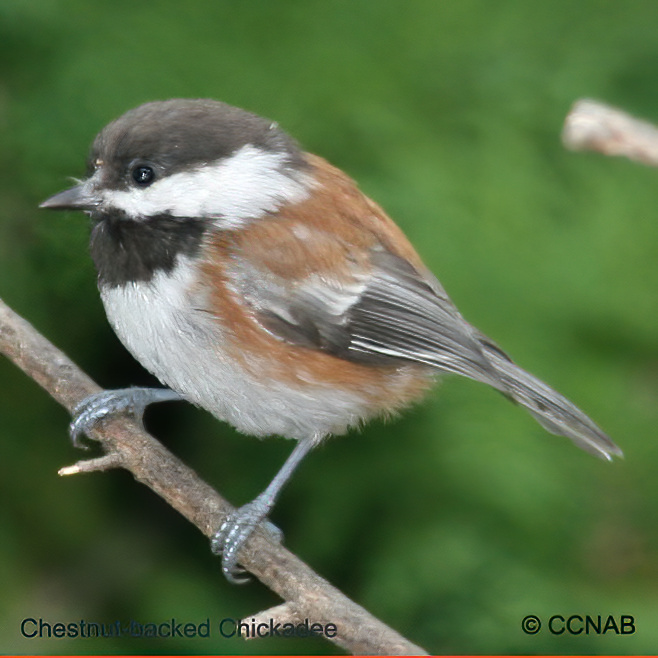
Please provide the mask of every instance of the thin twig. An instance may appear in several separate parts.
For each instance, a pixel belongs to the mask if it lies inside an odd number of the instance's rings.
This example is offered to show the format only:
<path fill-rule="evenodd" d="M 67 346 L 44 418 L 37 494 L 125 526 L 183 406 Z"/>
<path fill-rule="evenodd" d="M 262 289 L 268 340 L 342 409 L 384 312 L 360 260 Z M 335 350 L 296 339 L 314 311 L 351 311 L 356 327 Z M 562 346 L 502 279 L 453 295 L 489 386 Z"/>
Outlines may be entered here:
<path fill-rule="evenodd" d="M 650 123 L 635 118 L 620 110 L 596 101 L 584 99 L 576 102 L 566 117 L 562 135 L 563 144 L 571 150 L 591 150 L 611 156 L 623 156 L 650 166 L 658 167 L 658 129 Z"/>
<path fill-rule="evenodd" d="M 376 655 L 426 655 L 425 651 L 407 640 L 341 593 L 281 545 L 273 542 L 265 531 L 258 530 L 240 552 L 240 564 L 281 597 L 286 603 L 279 607 L 279 619 L 308 619 L 310 623 L 334 624 L 337 636 L 329 639 L 352 653 Z M 130 471 L 136 479 L 150 488 L 201 530 L 207 537 L 211 537 L 233 507 L 129 417 L 112 419 L 100 424 L 91 436 L 102 445 L 105 456 L 59 470 L 64 475 L 119 466 Z M 102 390 L 69 359 L 42 336 L 26 321 L 14 312 L 0 300 L 0 351 L 38 383 L 56 400 L 70 411 L 85 397 Z"/>

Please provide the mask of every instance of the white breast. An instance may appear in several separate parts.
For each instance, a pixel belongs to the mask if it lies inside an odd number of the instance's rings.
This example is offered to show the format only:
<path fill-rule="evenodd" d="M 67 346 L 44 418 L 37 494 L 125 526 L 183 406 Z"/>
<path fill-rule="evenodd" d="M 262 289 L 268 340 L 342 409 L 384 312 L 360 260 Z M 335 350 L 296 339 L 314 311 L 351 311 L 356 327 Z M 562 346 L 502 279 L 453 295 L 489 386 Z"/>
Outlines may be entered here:
<path fill-rule="evenodd" d="M 149 282 L 135 282 L 116 287 L 101 287 L 101 295 L 109 321 L 121 341 L 139 362 L 166 385 L 182 394 L 185 398 L 245 433 L 257 436 L 275 434 L 297 439 L 343 433 L 351 426 L 358 424 L 366 412 L 365 401 L 356 396 L 319 386 L 298 391 L 276 381 L 256 379 L 226 354 L 220 318 L 214 317 L 204 310 L 203 294 L 192 286 L 197 280 L 196 267 L 190 259 L 179 256 L 173 273 L 157 272 Z"/>

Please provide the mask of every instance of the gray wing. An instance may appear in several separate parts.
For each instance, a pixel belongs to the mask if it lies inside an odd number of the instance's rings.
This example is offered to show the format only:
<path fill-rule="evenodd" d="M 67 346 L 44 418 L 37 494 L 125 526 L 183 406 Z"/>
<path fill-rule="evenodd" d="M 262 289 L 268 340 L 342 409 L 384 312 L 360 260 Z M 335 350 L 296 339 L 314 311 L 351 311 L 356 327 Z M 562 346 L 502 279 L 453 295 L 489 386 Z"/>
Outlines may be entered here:
<path fill-rule="evenodd" d="M 447 372 L 459 374 L 495 385 L 493 370 L 483 352 L 475 331 L 462 317 L 432 275 L 423 276 L 403 259 L 381 248 L 372 249 L 370 261 L 371 269 L 366 272 L 355 267 L 349 283 L 314 274 L 291 286 L 267 273 L 251 268 L 244 263 L 234 279 L 241 282 L 241 293 L 249 302 L 259 322 L 272 333 L 289 342 L 321 350 L 350 361 L 387 365 L 401 361 L 422 363 Z"/>
<path fill-rule="evenodd" d="M 459 374 L 492 384 L 493 371 L 481 347 L 475 331 L 461 316 L 436 279 L 429 273 L 421 274 L 406 261 L 384 250 L 373 251 L 371 261 L 373 270 L 359 298 L 346 312 L 344 321 L 349 340 L 347 347 L 340 356 L 353 360 L 375 361 L 386 359 L 401 359 L 425 364 L 447 372 Z"/>
<path fill-rule="evenodd" d="M 584 450 L 607 459 L 623 453 L 582 411 L 562 395 L 513 363 L 507 355 L 463 318 L 436 279 L 428 272 L 420 272 L 403 259 L 378 246 L 370 252 L 370 270 L 364 271 L 355 266 L 348 284 L 316 273 L 293 285 L 242 260 L 233 273 L 233 281 L 263 327 L 283 340 L 329 353 L 346 360 L 381 365 L 405 362 L 421 363 L 448 373 L 455 373 L 489 384 L 528 410 L 545 429 L 554 434 L 566 436 Z"/>

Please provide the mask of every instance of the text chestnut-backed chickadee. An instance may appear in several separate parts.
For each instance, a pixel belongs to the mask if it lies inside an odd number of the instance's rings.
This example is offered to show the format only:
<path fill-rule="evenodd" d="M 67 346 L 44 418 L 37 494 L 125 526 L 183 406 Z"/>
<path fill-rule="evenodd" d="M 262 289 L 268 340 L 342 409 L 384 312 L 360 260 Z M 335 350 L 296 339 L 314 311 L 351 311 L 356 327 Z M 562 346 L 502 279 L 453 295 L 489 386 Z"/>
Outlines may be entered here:
<path fill-rule="evenodd" d="M 111 123 L 95 138 L 89 158 L 87 179 L 43 202 L 43 208 L 84 210 L 92 219 L 90 248 L 106 313 L 117 335 L 134 357 L 169 388 L 161 389 L 128 388 L 92 396 L 79 405 L 70 429 L 74 440 L 107 414 L 130 410 L 140 417 L 148 403 L 183 399 L 201 407 L 246 434 L 258 436 L 280 435 L 298 441 L 290 456 L 261 496 L 236 511 L 219 529 L 212 542 L 213 551 L 222 555 L 222 568 L 229 580 L 236 581 L 238 552 L 257 524 L 265 519 L 281 489 L 305 455 L 321 441 L 375 417 L 393 413 L 418 400 L 441 373 L 455 373 L 488 384 L 527 409 L 547 431 L 570 438 L 580 448 L 607 459 L 622 452 L 585 414 L 554 390 L 514 364 L 503 351 L 464 319 L 396 224 L 343 173 L 319 157 L 303 151 L 277 124 L 215 100 L 172 100 L 142 104 Z"/>

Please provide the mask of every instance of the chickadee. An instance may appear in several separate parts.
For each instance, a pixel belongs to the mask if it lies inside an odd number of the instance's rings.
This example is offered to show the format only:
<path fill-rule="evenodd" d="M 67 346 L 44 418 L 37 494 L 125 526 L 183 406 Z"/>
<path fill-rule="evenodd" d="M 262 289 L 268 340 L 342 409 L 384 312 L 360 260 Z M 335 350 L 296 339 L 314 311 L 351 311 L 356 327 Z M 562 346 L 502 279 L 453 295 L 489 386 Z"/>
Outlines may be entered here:
<path fill-rule="evenodd" d="M 421 397 L 440 373 L 455 373 L 488 384 L 527 409 L 548 432 L 567 437 L 584 450 L 607 459 L 622 452 L 584 413 L 561 395 L 513 363 L 503 351 L 464 319 L 397 225 L 342 172 L 319 157 L 303 151 L 277 124 L 216 100 L 172 100 L 143 104 L 110 123 L 95 139 L 89 156 L 87 179 L 41 203 L 41 208 L 82 210 L 92 218 L 90 249 L 98 274 L 98 286 L 109 321 L 128 351 L 169 388 L 109 390 L 82 402 L 70 427 L 74 440 L 106 415 L 129 410 L 140 417 L 148 403 L 184 398 L 247 434 L 258 436 L 281 435 L 298 441 L 290 456 L 261 496 L 239 509 L 222 525 L 211 543 L 229 580 L 236 581 L 239 549 L 271 509 L 281 489 L 306 454 L 327 436 L 342 434 L 368 420 L 400 410 Z"/>

